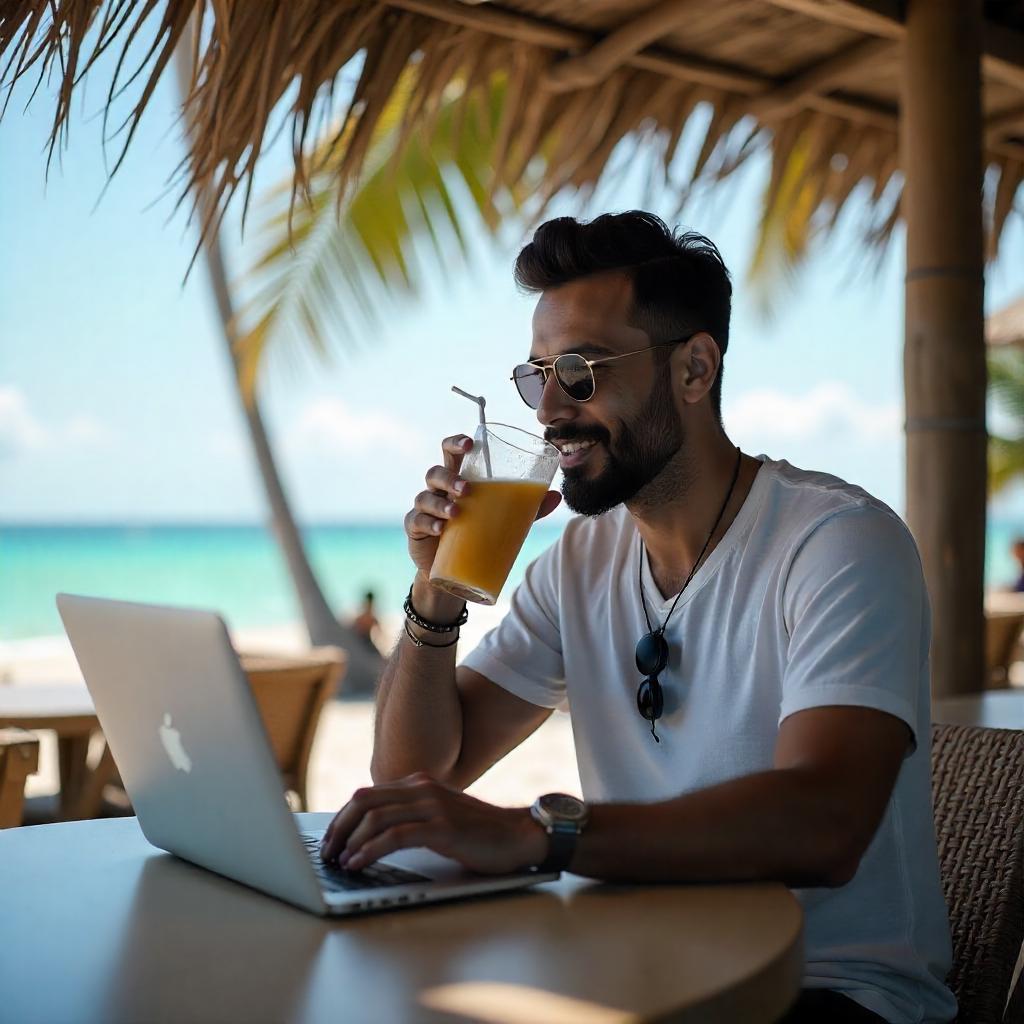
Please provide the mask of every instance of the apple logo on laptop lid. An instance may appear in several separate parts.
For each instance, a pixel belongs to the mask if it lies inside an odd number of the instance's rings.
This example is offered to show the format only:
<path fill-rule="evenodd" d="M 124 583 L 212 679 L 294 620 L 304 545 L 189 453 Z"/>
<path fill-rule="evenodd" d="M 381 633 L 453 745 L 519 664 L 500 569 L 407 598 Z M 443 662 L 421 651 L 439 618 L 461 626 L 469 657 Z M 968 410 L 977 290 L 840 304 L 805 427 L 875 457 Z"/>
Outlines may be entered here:
<path fill-rule="evenodd" d="M 191 771 L 192 761 L 182 744 L 180 731 L 173 727 L 170 713 L 165 713 L 163 723 L 158 730 L 162 744 L 167 753 L 170 760 L 175 769 L 183 771 L 187 773 Z"/>

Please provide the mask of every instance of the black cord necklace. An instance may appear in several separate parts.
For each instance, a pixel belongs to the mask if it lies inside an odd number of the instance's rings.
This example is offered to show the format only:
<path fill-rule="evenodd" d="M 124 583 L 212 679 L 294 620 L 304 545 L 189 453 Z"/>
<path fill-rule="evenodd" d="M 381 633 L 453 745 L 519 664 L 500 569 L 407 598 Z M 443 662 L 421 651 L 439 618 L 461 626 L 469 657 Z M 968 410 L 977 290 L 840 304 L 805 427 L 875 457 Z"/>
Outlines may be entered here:
<path fill-rule="evenodd" d="M 680 598 L 695 574 L 720 523 L 733 492 L 738 478 L 741 461 L 741 451 L 737 445 L 737 457 L 730 485 L 718 515 L 698 556 L 662 624 L 657 630 L 653 628 L 647 608 L 642 585 L 643 538 L 640 536 L 640 553 L 638 574 L 641 602 L 649 632 L 638 641 L 635 651 L 635 660 L 638 671 L 645 677 L 640 683 L 637 693 L 637 706 L 642 717 L 650 722 L 652 735 L 657 742 L 661 742 L 655 731 L 655 722 L 662 716 L 664 703 L 662 691 L 658 677 L 667 665 L 669 650 L 664 634 L 669 620 Z"/>

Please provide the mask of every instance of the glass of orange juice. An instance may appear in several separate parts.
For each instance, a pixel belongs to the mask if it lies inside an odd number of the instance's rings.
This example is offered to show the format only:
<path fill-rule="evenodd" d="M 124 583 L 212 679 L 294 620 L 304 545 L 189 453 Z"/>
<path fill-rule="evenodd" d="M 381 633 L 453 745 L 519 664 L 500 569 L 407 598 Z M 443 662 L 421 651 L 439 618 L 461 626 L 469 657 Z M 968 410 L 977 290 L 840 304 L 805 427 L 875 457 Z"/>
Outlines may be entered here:
<path fill-rule="evenodd" d="M 560 457 L 557 448 L 537 436 L 505 424 L 487 422 L 477 427 L 472 448 L 462 463 L 460 475 L 470 482 L 468 493 L 457 501 L 458 515 L 445 523 L 430 575 L 431 584 L 466 601 L 494 605 L 552 481 Z"/>

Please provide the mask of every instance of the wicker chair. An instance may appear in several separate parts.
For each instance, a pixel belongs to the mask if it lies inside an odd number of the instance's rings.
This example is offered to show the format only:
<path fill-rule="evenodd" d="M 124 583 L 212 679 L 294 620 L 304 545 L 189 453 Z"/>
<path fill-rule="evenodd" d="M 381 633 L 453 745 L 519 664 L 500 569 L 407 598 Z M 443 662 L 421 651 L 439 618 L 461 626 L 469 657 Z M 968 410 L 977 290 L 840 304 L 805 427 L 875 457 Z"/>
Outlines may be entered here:
<path fill-rule="evenodd" d="M 942 882 L 950 917 L 954 961 L 947 981 L 959 1000 L 959 1024 L 1013 1024 L 1024 1020 L 1024 986 L 1019 981 L 1007 1006 L 1011 981 L 1024 938 L 1024 731 L 937 724 L 932 727 L 933 798 Z"/>

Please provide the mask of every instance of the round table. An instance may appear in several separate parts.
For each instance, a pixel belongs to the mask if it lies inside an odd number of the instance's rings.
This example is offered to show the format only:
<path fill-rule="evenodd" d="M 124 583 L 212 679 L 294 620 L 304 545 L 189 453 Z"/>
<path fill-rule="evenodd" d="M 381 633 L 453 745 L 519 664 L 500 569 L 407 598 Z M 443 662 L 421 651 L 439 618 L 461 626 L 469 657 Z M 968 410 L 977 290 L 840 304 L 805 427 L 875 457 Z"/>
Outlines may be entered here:
<path fill-rule="evenodd" d="M 60 781 L 59 816 L 64 819 L 91 816 L 98 811 L 102 789 L 100 777 L 93 779 L 88 767 L 87 759 L 91 737 L 101 729 L 89 691 L 83 683 L 45 685 L 0 685 L 0 727 L 14 727 L 29 730 L 53 730 L 57 737 Z"/>
<path fill-rule="evenodd" d="M 781 884 L 626 886 L 600 885 L 572 876 L 522 892 L 344 919 L 321 919 L 164 854 L 146 843 L 134 817 L 38 826 L 0 831 L 0 1017 L 21 1023 L 73 1021 L 78 1024 L 148 1021 L 331 1022 L 393 1024 L 408 1021 L 562 1022 L 566 1024 L 614 1024 L 630 1021 L 768 1022 L 778 1019 L 797 996 L 802 976 L 802 912 L 793 895 Z M 301 828 L 324 828 L 331 814 L 298 815 Z"/>
<path fill-rule="evenodd" d="M 970 725 L 991 728 L 1024 729 L 1024 689 L 1007 689 L 936 699 L 932 703 L 932 718 L 934 722 L 959 725 Z"/>

